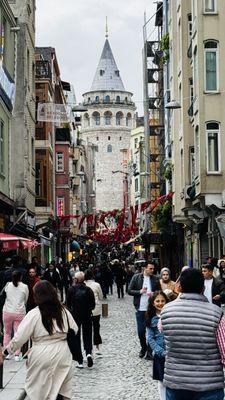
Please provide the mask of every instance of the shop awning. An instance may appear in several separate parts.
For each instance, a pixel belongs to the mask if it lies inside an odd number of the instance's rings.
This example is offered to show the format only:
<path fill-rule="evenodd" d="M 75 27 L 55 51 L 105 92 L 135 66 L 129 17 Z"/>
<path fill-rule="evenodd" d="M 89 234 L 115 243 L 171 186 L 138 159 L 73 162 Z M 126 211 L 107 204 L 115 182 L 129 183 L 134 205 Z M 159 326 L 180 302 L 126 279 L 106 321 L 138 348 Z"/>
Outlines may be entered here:
<path fill-rule="evenodd" d="M 33 248 L 39 245 L 39 244 L 36 240 L 32 240 L 25 238 L 17 236 L 4 233 L 0 233 L 0 251 L 8 251 L 15 250 L 21 247 L 26 249 L 27 248 Z"/>

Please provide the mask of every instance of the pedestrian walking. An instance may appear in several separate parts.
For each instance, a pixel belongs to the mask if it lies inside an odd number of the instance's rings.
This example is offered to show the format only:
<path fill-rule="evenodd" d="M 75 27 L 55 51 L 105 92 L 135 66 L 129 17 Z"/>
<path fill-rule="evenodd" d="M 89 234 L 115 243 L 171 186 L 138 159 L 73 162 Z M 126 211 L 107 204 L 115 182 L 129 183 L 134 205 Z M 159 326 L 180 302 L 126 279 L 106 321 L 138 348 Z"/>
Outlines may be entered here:
<path fill-rule="evenodd" d="M 21 282 L 22 278 L 22 273 L 19 271 L 14 271 L 12 274 L 12 282 L 7 283 L 4 290 L 5 290 L 6 297 L 5 302 L 3 308 L 3 335 L 3 344 L 5 348 L 8 345 L 11 339 L 12 332 L 16 333 L 19 325 L 24 318 L 26 313 L 26 304 L 28 299 L 29 293 L 28 286 Z M 18 347 L 15 353 L 15 361 L 20 361 L 20 347 Z M 10 354 L 7 358 L 11 358 Z"/>
<path fill-rule="evenodd" d="M 101 307 L 101 302 L 103 299 L 103 295 L 102 290 L 100 284 L 94 281 L 94 276 L 92 271 L 90 270 L 86 270 L 85 273 L 85 282 L 86 286 L 90 288 L 93 292 L 95 297 L 95 307 L 92 313 L 93 335 L 93 343 L 96 348 L 95 353 L 97 355 L 102 355 L 102 354 L 99 347 L 102 343 L 102 339 L 100 333 L 100 329 Z"/>
<path fill-rule="evenodd" d="M 124 285 L 126 281 L 126 274 L 124 269 L 121 263 L 121 260 L 120 262 L 116 262 L 114 265 L 115 269 L 115 282 L 117 286 L 117 292 L 118 298 L 124 298 Z"/>
<path fill-rule="evenodd" d="M 163 333 L 159 331 L 158 326 L 159 321 L 161 312 L 163 307 L 168 301 L 167 297 L 163 291 L 156 291 L 153 295 L 149 300 L 148 307 L 146 314 L 147 338 L 147 342 L 152 350 L 153 358 L 153 380 L 158 380 L 158 388 L 159 392 L 160 400 L 166 400 L 166 390 L 163 384 L 164 371 L 165 357 L 166 352 L 165 349 L 165 344 L 164 337 Z"/>
<path fill-rule="evenodd" d="M 143 267 L 143 272 L 134 274 L 131 281 L 128 289 L 128 293 L 134 297 L 133 301 L 136 311 L 137 330 L 141 348 L 139 355 L 140 358 L 143 358 L 146 354 L 147 350 L 146 335 L 146 320 L 145 315 L 147 310 L 149 297 L 151 297 L 154 292 L 161 289 L 160 283 L 158 278 L 154 274 L 154 265 L 150 263 L 146 262 Z M 149 351 L 146 357 L 151 358 L 151 351 Z"/>
<path fill-rule="evenodd" d="M 67 301 L 67 305 L 72 314 L 75 321 L 78 327 L 77 340 L 77 354 L 78 368 L 83 368 L 83 357 L 81 349 L 81 330 L 82 328 L 83 343 L 87 358 L 87 364 L 90 369 L 93 365 L 92 352 L 92 312 L 95 307 L 95 299 L 93 291 L 84 283 L 84 273 L 82 271 L 75 273 L 75 284 L 68 291 Z"/>
<path fill-rule="evenodd" d="M 36 305 L 34 299 L 34 293 L 33 289 L 36 283 L 37 283 L 41 280 L 40 279 L 37 275 L 36 269 L 32 266 L 30 266 L 28 270 L 28 280 L 27 285 L 29 290 L 29 294 L 26 308 L 28 313 L 31 309 L 32 309 L 36 307 Z"/>
<path fill-rule="evenodd" d="M 56 269 L 55 265 L 52 263 L 47 263 L 46 265 L 46 269 L 43 275 L 42 279 L 45 280 L 46 280 L 51 283 L 54 287 L 60 291 L 61 289 L 61 279 L 59 273 Z"/>
<path fill-rule="evenodd" d="M 59 393 L 65 400 L 71 399 L 72 393 L 73 374 L 72 367 L 72 356 L 66 339 L 69 328 L 77 332 L 78 328 L 70 313 L 60 302 L 55 289 L 52 284 L 47 281 L 40 281 L 34 287 L 34 296 L 37 307 L 32 310 L 26 315 L 13 338 L 3 353 L 10 352 L 14 352 L 30 339 L 32 339 L 32 347 L 28 354 L 27 371 L 25 386 L 25 390 L 29 400 L 33 400 L 56 399 Z"/>
<path fill-rule="evenodd" d="M 160 274 L 160 283 L 162 290 L 170 300 L 174 300 L 177 296 L 176 290 L 176 286 L 175 282 L 171 280 L 171 273 L 169 268 L 164 267 L 164 268 L 161 269 Z"/>
<path fill-rule="evenodd" d="M 221 278 L 222 277 L 217 277 L 216 279 L 213 275 L 214 266 L 211 264 L 206 264 L 202 266 L 202 273 L 204 277 L 204 294 L 207 298 L 209 302 L 215 304 L 220 307 L 221 305 L 225 303 L 225 284 Z"/>
<path fill-rule="evenodd" d="M 196 269 L 190 268 L 181 273 L 180 282 L 181 294 L 177 299 L 165 305 L 162 310 L 161 315 L 162 327 L 165 339 L 166 347 L 166 355 L 164 377 L 164 386 L 166 386 L 166 400 L 223 400 L 224 396 L 224 380 L 223 367 L 221 361 L 225 362 L 224 343 L 225 322 L 222 316 L 222 310 L 214 304 L 208 302 L 207 298 L 202 294 L 204 290 L 204 278 L 200 271 Z"/>

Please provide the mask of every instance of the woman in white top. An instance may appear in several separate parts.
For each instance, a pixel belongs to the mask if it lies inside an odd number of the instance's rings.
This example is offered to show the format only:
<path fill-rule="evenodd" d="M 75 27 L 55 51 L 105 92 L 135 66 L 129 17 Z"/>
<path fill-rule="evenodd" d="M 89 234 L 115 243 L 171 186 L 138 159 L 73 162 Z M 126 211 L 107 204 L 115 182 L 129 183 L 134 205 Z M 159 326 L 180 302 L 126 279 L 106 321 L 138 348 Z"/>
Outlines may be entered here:
<path fill-rule="evenodd" d="M 92 312 L 93 333 L 94 337 L 93 338 L 94 345 L 96 346 L 96 353 L 97 355 L 101 355 L 101 353 L 99 349 L 99 345 L 102 344 L 102 340 L 100 334 L 100 326 L 101 306 L 101 302 L 103 298 L 103 295 L 102 290 L 100 284 L 94 281 L 94 276 L 91 270 L 89 270 L 89 269 L 85 271 L 85 285 L 92 289 L 93 292 L 95 297 L 95 308 Z"/>
<path fill-rule="evenodd" d="M 10 352 L 14 352 L 31 338 L 32 340 L 32 348 L 28 354 L 27 371 L 25 386 L 25 390 L 29 400 L 55 400 L 59 394 L 65 400 L 71 399 L 73 382 L 72 356 L 67 341 L 67 334 L 69 327 L 77 333 L 78 328 L 71 314 L 59 301 L 56 290 L 50 282 L 46 281 L 40 281 L 34 287 L 34 298 L 37 306 L 26 315 L 19 327 L 16 334 L 8 345 L 7 350 Z"/>
<path fill-rule="evenodd" d="M 19 325 L 23 319 L 26 313 L 26 304 L 28 299 L 29 293 L 28 286 L 21 282 L 22 277 L 22 273 L 19 271 L 14 271 L 12 275 L 12 282 L 9 282 L 5 287 L 6 298 L 5 303 L 3 307 L 3 314 L 4 336 L 3 343 L 4 347 L 8 345 L 11 339 L 12 329 L 15 335 Z M 15 361 L 21 361 L 19 356 L 20 352 L 20 348 L 18 348 L 15 354 Z"/>

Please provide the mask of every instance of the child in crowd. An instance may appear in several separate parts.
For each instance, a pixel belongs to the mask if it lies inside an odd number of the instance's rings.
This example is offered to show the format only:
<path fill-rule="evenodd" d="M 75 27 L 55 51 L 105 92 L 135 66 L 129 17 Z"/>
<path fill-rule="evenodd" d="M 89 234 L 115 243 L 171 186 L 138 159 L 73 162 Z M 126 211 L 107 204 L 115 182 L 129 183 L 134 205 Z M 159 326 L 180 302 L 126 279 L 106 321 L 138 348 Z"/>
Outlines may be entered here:
<path fill-rule="evenodd" d="M 153 295 L 149 300 L 148 307 L 146 314 L 147 338 L 147 344 L 151 347 L 152 351 L 153 359 L 153 379 L 158 381 L 159 394 L 161 400 L 166 400 L 166 391 L 163 385 L 164 368 L 165 360 L 165 345 L 163 333 L 160 332 L 158 328 L 158 323 L 160 319 L 160 314 L 163 307 L 168 301 L 168 299 L 164 292 L 160 291 L 156 291 Z"/>

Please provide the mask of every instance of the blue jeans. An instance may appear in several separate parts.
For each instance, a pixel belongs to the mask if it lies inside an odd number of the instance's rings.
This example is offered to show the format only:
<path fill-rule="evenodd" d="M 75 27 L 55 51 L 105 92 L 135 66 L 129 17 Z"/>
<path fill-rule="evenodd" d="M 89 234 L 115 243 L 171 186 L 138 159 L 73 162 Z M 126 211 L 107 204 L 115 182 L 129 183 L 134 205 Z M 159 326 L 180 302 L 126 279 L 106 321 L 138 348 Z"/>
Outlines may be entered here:
<path fill-rule="evenodd" d="M 224 398 L 224 390 L 222 389 L 214 390 L 210 391 L 200 392 L 185 390 L 181 390 L 166 388 L 166 400 L 223 400 Z"/>
<path fill-rule="evenodd" d="M 143 352 L 147 351 L 146 334 L 146 328 L 145 311 L 141 311 L 137 310 L 136 312 L 137 330 L 141 348 L 143 351 Z"/>

